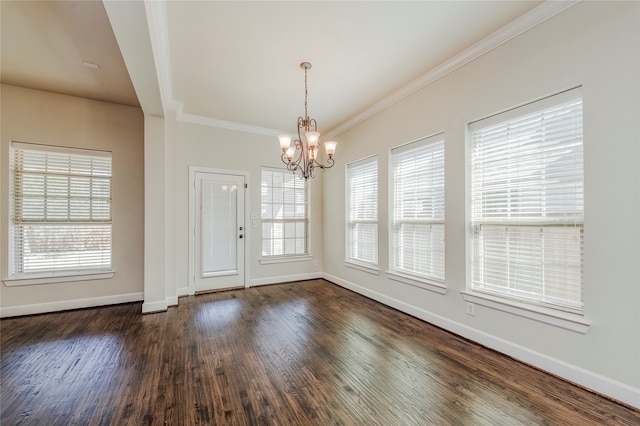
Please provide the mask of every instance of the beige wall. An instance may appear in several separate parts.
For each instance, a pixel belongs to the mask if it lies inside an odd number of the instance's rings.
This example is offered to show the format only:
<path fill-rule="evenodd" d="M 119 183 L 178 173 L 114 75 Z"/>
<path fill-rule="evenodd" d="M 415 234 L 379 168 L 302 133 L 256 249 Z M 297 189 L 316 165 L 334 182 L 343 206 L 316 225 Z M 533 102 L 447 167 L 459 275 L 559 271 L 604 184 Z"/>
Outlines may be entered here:
<path fill-rule="evenodd" d="M 264 265 L 259 262 L 261 252 L 260 215 L 260 192 L 261 166 L 282 167 L 278 139 L 274 136 L 267 136 L 217 128 L 199 124 L 178 121 L 167 126 L 173 129 L 170 136 L 174 138 L 173 161 L 169 168 L 174 176 L 171 188 L 175 195 L 170 204 L 173 209 L 167 216 L 174 218 L 175 234 L 175 281 L 179 295 L 186 294 L 189 283 L 189 166 L 217 169 L 232 170 L 249 173 L 249 204 L 245 207 L 258 216 L 258 227 L 254 228 L 248 222 L 246 235 L 249 238 L 247 284 L 251 286 L 319 276 L 322 270 L 322 172 L 310 182 L 311 200 L 311 221 L 310 250 L 313 260 Z M 167 120 L 171 120 L 172 114 L 168 114 Z M 318 265 L 314 265 L 313 259 L 317 261 Z"/>
<path fill-rule="evenodd" d="M 111 279 L 79 282 L 10 287 L 0 284 L 0 304 L 2 316 L 122 302 L 142 299 L 143 285 L 144 188 L 143 183 L 143 115 L 141 109 L 5 85 L 1 85 L 0 179 L 1 202 L 0 215 L 0 252 L 7 253 L 8 207 L 8 153 L 11 140 L 92 149 L 112 151 L 113 183 L 113 264 L 116 275 Z M 0 264 L 0 278 L 6 278 L 7 268 L 7 258 L 3 255 Z"/>
<path fill-rule="evenodd" d="M 640 277 L 639 269 L 640 181 L 639 166 L 640 38 L 639 29 L 640 3 L 582 2 L 442 78 L 335 138 L 341 142 L 339 159 L 342 164 L 375 154 L 379 161 L 379 244 L 380 276 L 344 267 L 345 210 L 344 203 L 344 167 L 325 175 L 324 232 L 324 271 L 329 279 L 486 345 L 618 399 L 640 406 Z M 466 126 L 469 122 L 578 85 L 583 85 L 585 173 L 584 313 L 591 326 L 585 335 L 476 304 L 476 316 L 467 315 L 461 291 L 466 290 L 468 269 L 467 244 L 468 178 Z M 447 294 L 443 295 L 389 280 L 384 272 L 389 268 L 388 241 L 388 171 L 389 151 L 392 147 L 438 132 L 444 132 L 446 165 L 446 276 Z"/>

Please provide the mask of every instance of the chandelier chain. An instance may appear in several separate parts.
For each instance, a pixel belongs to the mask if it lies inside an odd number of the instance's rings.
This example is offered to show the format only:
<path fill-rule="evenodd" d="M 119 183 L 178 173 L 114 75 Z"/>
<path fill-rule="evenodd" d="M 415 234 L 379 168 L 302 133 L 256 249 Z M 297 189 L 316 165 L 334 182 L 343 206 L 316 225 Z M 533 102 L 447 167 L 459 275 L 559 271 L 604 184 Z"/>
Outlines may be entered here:
<path fill-rule="evenodd" d="M 307 80 L 307 67 L 304 68 L 305 78 L 305 119 L 306 121 L 309 116 L 308 113 L 308 109 L 307 104 L 308 106 L 307 97 L 308 99 Z"/>

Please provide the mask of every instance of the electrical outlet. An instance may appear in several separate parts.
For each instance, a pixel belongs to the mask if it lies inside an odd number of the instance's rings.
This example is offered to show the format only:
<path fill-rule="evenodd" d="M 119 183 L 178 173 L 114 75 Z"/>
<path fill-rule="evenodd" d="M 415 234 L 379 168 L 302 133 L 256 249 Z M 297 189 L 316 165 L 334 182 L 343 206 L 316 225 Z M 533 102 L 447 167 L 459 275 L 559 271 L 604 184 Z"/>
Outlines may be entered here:
<path fill-rule="evenodd" d="M 316 259 L 313 260 L 313 265 L 315 266 L 319 266 L 319 261 Z"/>
<path fill-rule="evenodd" d="M 468 315 L 475 316 L 475 304 L 470 302 L 467 302 L 466 306 L 466 310 Z"/>

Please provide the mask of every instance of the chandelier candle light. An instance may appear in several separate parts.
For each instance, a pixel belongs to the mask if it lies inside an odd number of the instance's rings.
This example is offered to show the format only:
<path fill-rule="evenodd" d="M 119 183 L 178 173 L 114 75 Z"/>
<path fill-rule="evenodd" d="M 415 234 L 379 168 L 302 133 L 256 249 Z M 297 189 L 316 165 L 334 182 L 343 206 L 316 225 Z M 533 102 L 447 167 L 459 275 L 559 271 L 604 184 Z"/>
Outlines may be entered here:
<path fill-rule="evenodd" d="M 299 67 L 304 70 L 305 76 L 305 113 L 304 117 L 298 117 L 297 126 L 298 136 L 291 145 L 292 136 L 284 134 L 278 136 L 282 153 L 281 159 L 286 166 L 288 170 L 306 180 L 314 177 L 314 172 L 315 168 L 324 169 L 331 168 L 334 164 L 333 156 L 338 142 L 332 141 L 324 142 L 325 149 L 327 156 L 327 165 L 322 164 L 317 161 L 318 155 L 318 147 L 320 134 L 317 130 L 317 125 L 316 121 L 308 116 L 307 107 L 307 70 L 311 69 L 311 64 L 307 62 L 302 62 Z M 305 139 L 302 138 L 301 132 L 305 134 Z"/>

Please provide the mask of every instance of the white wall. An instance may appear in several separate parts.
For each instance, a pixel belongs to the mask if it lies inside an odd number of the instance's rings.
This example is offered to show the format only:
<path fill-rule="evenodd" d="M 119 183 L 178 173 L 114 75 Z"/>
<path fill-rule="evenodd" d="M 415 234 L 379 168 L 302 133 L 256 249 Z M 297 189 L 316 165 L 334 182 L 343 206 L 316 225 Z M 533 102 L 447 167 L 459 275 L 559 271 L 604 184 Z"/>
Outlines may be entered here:
<path fill-rule="evenodd" d="M 8 182 L 9 178 L 8 159 L 9 147 L 12 140 L 26 142 L 112 151 L 113 176 L 113 265 L 116 275 L 111 279 L 79 282 L 10 287 L 0 283 L 0 315 L 6 316 L 124 302 L 142 299 L 143 285 L 143 230 L 144 226 L 143 145 L 143 117 L 141 109 L 6 85 L 1 85 L 0 198 L 0 246 L 5 254 L 8 246 L 7 236 L 8 222 Z M 7 258 L 3 255 L 0 264 L 0 278 L 7 278 Z"/>
<path fill-rule="evenodd" d="M 381 275 L 374 275 L 344 267 L 344 167 L 325 175 L 324 202 L 324 271 L 328 279 L 467 337 L 625 402 L 640 407 L 640 282 L 639 263 L 640 187 L 639 162 L 640 36 L 639 29 L 640 3 L 582 2 L 446 76 L 336 137 L 341 142 L 339 159 L 342 164 L 376 153 L 379 161 L 379 254 Z M 465 304 L 460 292 L 466 288 L 468 268 L 466 243 L 468 200 L 466 193 L 468 181 L 466 126 L 468 122 L 579 85 L 583 86 L 584 108 L 585 190 L 584 313 L 592 325 L 585 335 L 477 305 L 476 316 L 466 315 Z M 446 173 L 446 294 L 442 295 L 389 280 L 384 273 L 388 268 L 388 161 L 390 148 L 442 130 L 445 137 Z"/>
<path fill-rule="evenodd" d="M 232 170 L 249 173 L 249 202 L 245 207 L 258 216 L 258 227 L 254 228 L 248 222 L 246 236 L 249 241 L 249 248 L 246 252 L 250 261 L 247 275 L 250 286 L 316 277 L 320 276 L 323 264 L 322 255 L 322 172 L 314 179 L 310 181 L 311 201 L 311 221 L 310 250 L 313 260 L 263 265 L 259 262 L 261 252 L 260 193 L 261 167 L 265 166 L 278 167 L 284 166 L 280 160 L 281 151 L 276 137 L 223 129 L 181 121 L 177 121 L 170 126 L 176 130 L 171 134 L 175 144 L 173 166 L 175 196 L 173 200 L 174 210 L 170 213 L 175 221 L 175 281 L 179 295 L 185 294 L 189 285 L 189 166 L 217 169 Z M 168 114 L 167 120 L 172 120 L 172 114 Z M 318 261 L 318 265 L 314 265 L 313 259 Z"/>
<path fill-rule="evenodd" d="M 167 268 L 166 255 L 168 248 L 166 237 L 167 233 L 166 212 L 166 185 L 165 178 L 167 170 L 166 165 L 166 149 L 165 118 L 144 114 L 144 185 L 145 189 L 144 210 L 144 251 L 145 255 L 144 270 L 144 302 L 142 306 L 142 312 L 147 313 L 167 310 L 168 304 L 167 300 L 171 293 L 167 291 L 166 272 Z"/>

